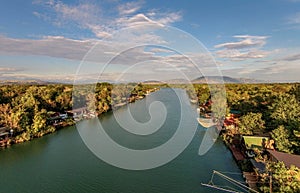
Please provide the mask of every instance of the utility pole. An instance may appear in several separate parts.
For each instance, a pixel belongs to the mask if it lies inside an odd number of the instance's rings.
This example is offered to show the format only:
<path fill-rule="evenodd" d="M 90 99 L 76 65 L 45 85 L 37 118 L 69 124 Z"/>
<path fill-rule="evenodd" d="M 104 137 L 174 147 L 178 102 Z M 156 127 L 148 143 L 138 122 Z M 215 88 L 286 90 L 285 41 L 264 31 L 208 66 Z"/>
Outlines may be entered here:
<path fill-rule="evenodd" d="M 272 193 L 272 172 L 269 173 L 270 177 L 269 176 L 270 180 L 269 183 L 270 189 L 270 193 Z"/>

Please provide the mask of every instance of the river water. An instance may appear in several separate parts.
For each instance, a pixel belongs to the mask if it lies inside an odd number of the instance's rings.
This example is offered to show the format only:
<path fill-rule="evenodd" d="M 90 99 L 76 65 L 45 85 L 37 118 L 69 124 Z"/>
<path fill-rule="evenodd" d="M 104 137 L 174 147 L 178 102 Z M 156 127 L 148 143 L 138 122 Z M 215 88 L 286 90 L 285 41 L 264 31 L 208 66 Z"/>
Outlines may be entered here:
<path fill-rule="evenodd" d="M 217 140 L 213 147 L 204 156 L 199 156 L 198 151 L 205 129 L 198 126 L 192 141 L 180 155 L 170 162 L 162 166 L 153 169 L 137 171 L 121 169 L 108 164 L 97 157 L 88 149 L 82 140 L 75 126 L 71 126 L 63 129 L 57 132 L 29 142 L 12 146 L 8 149 L 0 150 L 0 192 L 6 193 L 10 192 L 31 193 L 35 192 L 40 193 L 46 192 L 57 193 L 65 192 L 68 193 L 96 192 L 113 193 L 117 192 L 128 193 L 138 192 L 145 193 L 156 193 L 163 192 L 178 193 L 217 192 L 216 190 L 201 186 L 201 182 L 206 183 L 210 181 L 213 170 L 229 172 L 229 176 L 242 181 L 241 173 L 236 164 L 229 150 L 226 148 L 221 140 Z M 168 113 L 166 119 L 161 129 L 148 136 L 142 136 L 131 134 L 121 129 L 116 120 L 112 112 L 107 113 L 99 118 L 101 123 L 105 128 L 110 137 L 121 145 L 132 149 L 143 150 L 156 147 L 163 144 L 173 136 L 177 128 L 178 122 L 180 115 L 186 112 L 177 110 L 180 108 L 178 99 L 172 89 L 163 89 L 146 97 L 147 98 L 128 105 L 135 119 L 141 122 L 145 122 L 149 120 L 150 116 L 147 109 L 149 101 L 159 101 L 165 104 Z M 97 119 L 80 122 L 88 129 L 94 129 Z M 214 177 L 214 183 L 226 186 L 235 187 L 220 178 Z M 123 107 L 116 111 L 120 117 L 126 111 L 126 107 Z M 195 123 L 185 123 L 185 127 L 196 125 Z M 196 109 L 196 105 L 191 107 Z"/>

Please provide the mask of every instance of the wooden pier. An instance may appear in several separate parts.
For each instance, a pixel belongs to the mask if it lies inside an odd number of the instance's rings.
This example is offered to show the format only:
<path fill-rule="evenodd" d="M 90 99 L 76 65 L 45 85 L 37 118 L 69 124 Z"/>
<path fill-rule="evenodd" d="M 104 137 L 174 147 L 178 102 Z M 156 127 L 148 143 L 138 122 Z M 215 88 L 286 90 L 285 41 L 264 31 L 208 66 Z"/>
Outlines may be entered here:
<path fill-rule="evenodd" d="M 229 149 L 230 149 L 232 153 L 234 158 L 235 158 L 236 161 L 241 161 L 245 160 L 245 156 L 244 155 L 239 148 L 234 147 L 236 146 L 230 145 L 229 144 Z"/>

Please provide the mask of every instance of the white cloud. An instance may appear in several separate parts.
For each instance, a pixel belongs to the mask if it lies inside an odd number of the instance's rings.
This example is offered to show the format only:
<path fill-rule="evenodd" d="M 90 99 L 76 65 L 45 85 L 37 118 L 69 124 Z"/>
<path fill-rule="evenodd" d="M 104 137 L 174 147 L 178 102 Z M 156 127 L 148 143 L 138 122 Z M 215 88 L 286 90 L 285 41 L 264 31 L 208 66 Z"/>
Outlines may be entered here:
<path fill-rule="evenodd" d="M 288 17 L 287 21 L 288 19 L 288 24 L 294 25 L 294 26 L 298 27 L 300 24 L 300 12 L 298 12 L 294 14 L 289 17 Z"/>
<path fill-rule="evenodd" d="M 296 54 L 289 54 L 292 53 L 296 53 L 296 50 L 280 50 L 280 53 L 276 50 L 269 53 L 268 58 L 261 60 L 251 60 L 251 62 L 246 62 L 242 61 L 234 63 L 230 61 L 224 61 L 221 68 L 224 75 L 233 76 L 233 77 L 250 78 L 272 82 L 285 81 L 300 81 L 299 74 L 300 69 L 299 60 L 294 60 L 294 58 L 297 58 Z M 283 57 L 287 55 L 291 57 Z"/>
<path fill-rule="evenodd" d="M 229 58 L 235 60 L 253 59 L 262 58 L 266 57 L 270 53 L 269 51 L 259 50 L 252 50 L 243 52 L 238 50 L 229 50 L 225 49 L 227 50 L 220 50 L 216 52 L 217 56 L 221 58 Z"/>
<path fill-rule="evenodd" d="M 215 45 L 215 48 L 219 48 L 234 49 L 241 49 L 254 47 L 261 46 L 265 45 L 267 37 L 268 36 L 259 36 L 241 35 L 237 35 L 232 37 L 239 39 L 239 41 L 233 42 L 222 43 L 222 44 Z"/>
<path fill-rule="evenodd" d="M 84 26 L 90 23 L 95 23 L 97 19 L 101 19 L 101 12 L 99 7 L 92 4 L 86 3 L 82 3 L 74 6 L 70 6 L 58 1 L 54 2 L 49 5 L 55 10 L 57 14 L 57 18 L 56 22 L 59 23 L 66 21 L 73 21 L 79 24 Z"/>
<path fill-rule="evenodd" d="M 299 54 L 295 54 L 287 56 L 282 58 L 281 60 L 286 61 L 293 61 L 300 60 L 300 54 L 298 53 Z"/>
<path fill-rule="evenodd" d="M 218 57 L 220 58 L 229 59 L 232 61 L 240 61 L 250 59 L 264 58 L 268 56 L 271 52 L 269 51 L 261 50 L 262 47 L 266 44 L 266 40 L 269 36 L 262 36 L 240 35 L 232 36 L 238 40 L 239 41 L 232 42 L 228 42 L 216 45 L 215 44 L 215 48 L 220 49 L 222 49 L 215 52 Z"/>
<path fill-rule="evenodd" d="M 151 48 L 150 51 L 154 53 L 173 53 L 174 55 L 174 51 L 170 50 L 171 49 L 167 49 L 156 47 L 155 48 Z"/>
<path fill-rule="evenodd" d="M 0 77 L 3 77 L 8 76 L 12 74 L 18 73 L 25 70 L 24 68 L 7 67 L 6 67 L 0 67 Z"/>
<path fill-rule="evenodd" d="M 18 69 L 9 67 L 0 67 L 0 73 L 4 73 L 11 72 L 20 71 Z"/>
<path fill-rule="evenodd" d="M 98 4 L 94 4 L 86 2 L 75 5 L 70 5 L 66 4 L 61 1 L 57 0 L 50 0 L 45 3 L 37 2 L 35 3 L 42 4 L 54 12 L 55 16 L 52 19 L 54 24 L 63 27 L 66 25 L 74 25 L 80 28 L 87 29 L 94 33 L 96 37 L 101 38 L 107 38 L 111 36 L 114 32 L 123 28 L 132 27 L 145 25 L 149 24 L 164 25 L 169 25 L 180 20 L 181 18 L 181 12 L 166 12 L 160 13 L 156 10 L 151 10 L 147 15 L 144 13 L 137 13 L 138 10 L 140 10 L 143 4 L 143 1 L 134 1 L 121 4 L 118 5 L 115 10 L 106 10 L 101 8 Z M 34 15 L 47 21 L 52 17 L 49 15 L 42 14 L 38 12 L 33 12 Z"/>
<path fill-rule="evenodd" d="M 76 40 L 65 38 L 61 36 L 46 36 L 41 39 L 36 40 L 28 39 L 17 39 L 9 38 L 4 36 L 0 36 L 0 53 L 4 54 L 15 55 L 41 55 L 61 58 L 74 59 L 81 60 L 88 50 L 93 46 L 95 42 L 90 40 Z"/>
<path fill-rule="evenodd" d="M 118 6 L 118 10 L 120 15 L 126 15 L 136 13 L 141 7 L 143 3 L 142 1 L 138 1 L 134 2 L 128 2 L 124 4 L 122 4 Z"/>
<path fill-rule="evenodd" d="M 162 16 L 162 17 L 157 19 L 157 23 L 164 24 L 164 25 L 168 25 L 170 24 L 181 20 L 182 16 L 180 12 L 170 12 L 172 13 L 167 13 Z"/>

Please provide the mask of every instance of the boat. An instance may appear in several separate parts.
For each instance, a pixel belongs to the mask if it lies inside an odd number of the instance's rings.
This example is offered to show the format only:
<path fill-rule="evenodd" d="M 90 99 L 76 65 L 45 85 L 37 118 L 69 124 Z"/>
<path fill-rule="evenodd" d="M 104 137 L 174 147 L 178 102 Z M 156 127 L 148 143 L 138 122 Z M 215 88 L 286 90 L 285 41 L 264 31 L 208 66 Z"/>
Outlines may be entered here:
<path fill-rule="evenodd" d="M 217 125 L 216 124 L 213 120 L 214 119 L 208 118 L 203 118 L 199 117 L 201 118 L 197 118 L 199 124 L 204 127 L 207 128 Z"/>

